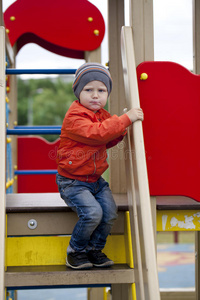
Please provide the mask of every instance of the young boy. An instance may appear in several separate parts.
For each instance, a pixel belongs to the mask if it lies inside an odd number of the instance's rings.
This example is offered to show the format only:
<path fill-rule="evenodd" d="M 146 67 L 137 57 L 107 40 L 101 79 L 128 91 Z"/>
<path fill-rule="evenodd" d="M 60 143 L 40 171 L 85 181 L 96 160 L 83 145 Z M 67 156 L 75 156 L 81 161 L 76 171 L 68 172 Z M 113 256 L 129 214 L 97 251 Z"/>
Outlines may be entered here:
<path fill-rule="evenodd" d="M 76 72 L 73 87 L 74 93 L 78 100 L 74 101 L 67 112 L 64 119 L 61 131 L 60 144 L 57 155 L 58 171 L 56 179 L 61 197 L 66 203 L 70 207 L 77 213 L 79 219 L 73 231 L 67 251 L 66 265 L 74 269 L 84 269 L 94 267 L 107 267 L 113 265 L 113 261 L 108 258 L 102 251 L 105 245 L 107 237 L 117 216 L 117 209 L 110 189 L 108 183 L 100 176 L 108 167 L 106 150 L 121 141 L 126 133 L 126 128 L 134 122 L 138 120 L 143 120 L 143 111 L 139 108 L 132 109 L 121 116 L 111 116 L 103 107 L 107 104 L 107 99 L 112 89 L 112 80 L 109 72 L 103 65 L 96 63 L 85 63 Z"/>

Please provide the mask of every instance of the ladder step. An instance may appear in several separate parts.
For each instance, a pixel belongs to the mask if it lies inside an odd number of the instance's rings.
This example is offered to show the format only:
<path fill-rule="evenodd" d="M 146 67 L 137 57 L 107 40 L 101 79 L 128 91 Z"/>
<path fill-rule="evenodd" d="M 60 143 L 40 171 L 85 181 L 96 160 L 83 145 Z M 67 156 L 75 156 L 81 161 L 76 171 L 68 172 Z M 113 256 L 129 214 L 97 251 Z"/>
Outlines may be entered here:
<path fill-rule="evenodd" d="M 87 270 L 74 270 L 67 267 L 63 265 L 61 266 L 45 266 L 23 267 L 8 267 L 5 273 L 5 286 L 8 288 L 20 288 L 25 287 L 27 288 L 51 286 L 56 287 L 66 287 L 70 285 L 100 285 L 133 283 L 135 281 L 134 270 L 130 268 L 125 264 L 119 264 L 113 266 L 109 268 L 94 268 Z"/>

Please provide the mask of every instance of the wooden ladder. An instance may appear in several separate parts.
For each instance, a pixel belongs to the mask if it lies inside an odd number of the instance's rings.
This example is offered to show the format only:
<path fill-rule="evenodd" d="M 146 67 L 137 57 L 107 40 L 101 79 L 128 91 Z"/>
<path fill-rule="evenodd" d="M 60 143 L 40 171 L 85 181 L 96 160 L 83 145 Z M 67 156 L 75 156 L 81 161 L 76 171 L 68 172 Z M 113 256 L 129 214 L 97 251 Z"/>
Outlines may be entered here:
<path fill-rule="evenodd" d="M 5 284 L 8 289 L 14 289 L 40 287 L 53 288 L 58 287 L 81 286 L 97 287 L 100 286 L 112 286 L 112 291 L 117 295 L 114 299 L 133 299 L 132 292 L 132 285 L 135 280 L 133 265 L 129 214 L 127 211 L 127 199 L 126 195 L 113 195 L 118 205 L 118 218 L 109 237 L 105 249 L 105 253 L 116 262 L 112 268 L 93 268 L 89 270 L 73 270 L 65 266 L 66 250 L 73 228 L 77 221 L 77 215 L 68 208 L 58 193 L 40 194 L 7 194 L 7 221 L 6 258 L 7 270 L 5 273 Z"/>

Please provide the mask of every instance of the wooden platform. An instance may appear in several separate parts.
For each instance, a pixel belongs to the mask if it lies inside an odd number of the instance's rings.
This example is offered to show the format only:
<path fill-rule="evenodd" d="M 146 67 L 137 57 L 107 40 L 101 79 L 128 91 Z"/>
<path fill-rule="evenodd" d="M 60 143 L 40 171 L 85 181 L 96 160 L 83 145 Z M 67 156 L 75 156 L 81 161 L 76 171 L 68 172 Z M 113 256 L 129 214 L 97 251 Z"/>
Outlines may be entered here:
<path fill-rule="evenodd" d="M 60 193 L 46 193 L 23 194 L 6 194 L 6 213 L 27 212 L 50 212 L 71 211 L 71 210 L 60 197 Z M 156 204 L 157 210 L 181 210 L 190 209 L 188 210 L 196 209 L 200 209 L 200 203 L 191 198 L 182 196 L 172 196 L 156 196 Z M 126 194 L 112 194 L 118 207 L 118 211 L 128 211 L 128 202 Z"/>
<path fill-rule="evenodd" d="M 5 275 L 5 285 L 9 288 L 15 287 L 17 288 L 24 287 L 28 286 L 35 287 L 47 286 L 52 288 L 57 286 L 82 285 L 91 285 L 114 284 L 118 283 L 120 284 L 131 283 L 135 281 L 134 274 L 134 270 L 129 268 L 127 265 L 115 265 L 109 268 L 93 268 L 89 270 L 73 270 L 65 266 L 55 266 L 33 267 L 9 267 Z"/>
<path fill-rule="evenodd" d="M 30 209 L 32 212 L 36 212 L 65 211 L 71 211 L 71 210 L 60 197 L 60 193 L 29 193 L 27 194 L 19 193 L 17 194 L 7 194 L 6 197 L 6 212 L 8 213 L 19 212 L 30 212 Z M 125 194 L 113 194 L 116 203 L 118 207 L 118 210 L 122 211 L 126 211 L 128 208 L 127 195 Z"/>
<path fill-rule="evenodd" d="M 72 231 L 77 221 L 77 216 L 65 203 L 60 197 L 59 193 L 37 193 L 35 194 L 7 194 L 6 205 L 6 210 L 8 218 L 8 225 L 7 232 L 8 236 L 39 235 L 47 235 L 70 234 Z M 156 215 L 157 221 L 157 231 L 166 231 L 193 230 L 200 231 L 200 203 L 190 198 L 182 196 L 156 196 L 156 207 L 157 211 Z M 124 212 L 128 210 L 128 202 L 126 194 L 115 194 L 113 195 L 118 207 L 118 217 L 112 229 L 112 234 L 124 234 Z M 33 219 L 37 221 L 37 227 L 32 231 L 27 225 L 29 220 Z M 191 219 L 186 219 L 187 222 L 192 219 L 194 225 L 188 226 L 179 222 L 185 222 L 185 218 L 186 214 Z M 171 226 L 171 223 L 174 217 L 177 221 L 176 226 Z M 164 226 L 165 219 L 168 219 L 168 225 Z"/>
<path fill-rule="evenodd" d="M 74 227 L 78 219 L 76 213 L 72 212 L 71 208 L 69 208 L 61 198 L 59 193 L 37 193 L 35 194 L 7 194 L 6 201 L 6 209 L 8 220 L 8 225 L 7 232 L 8 236 L 38 235 L 46 235 L 71 234 Z M 112 234 L 124 234 L 124 212 L 128 210 L 127 199 L 126 194 L 114 194 L 114 198 L 117 204 L 118 208 L 118 217 L 112 229 Z M 27 225 L 29 220 L 33 219 L 37 221 L 37 227 L 32 231 Z"/>
<path fill-rule="evenodd" d="M 157 196 L 156 198 L 156 202 L 157 210 L 200 210 L 200 202 L 198 202 L 191 198 L 183 196 Z"/>
<path fill-rule="evenodd" d="M 77 216 L 65 203 L 60 197 L 59 193 L 45 193 L 39 194 L 7 194 L 6 205 L 6 210 L 8 218 L 8 225 L 7 232 L 8 236 L 39 235 L 71 234 L 72 231 L 77 221 Z M 157 222 L 157 231 L 173 230 L 200 230 L 200 203 L 190 198 L 182 196 L 156 196 Z M 115 194 L 113 195 L 118 207 L 118 218 L 115 223 L 112 230 L 112 234 L 123 234 L 124 230 L 124 212 L 128 210 L 128 202 L 126 194 Z M 170 224 L 172 218 L 176 218 L 178 222 L 183 222 L 186 215 L 194 219 L 195 228 L 184 226 L 182 227 L 177 224 L 175 228 L 169 224 L 168 227 L 163 226 L 163 220 L 169 216 L 168 221 Z M 37 227 L 33 230 L 27 227 L 27 222 L 32 219 L 37 220 Z"/>

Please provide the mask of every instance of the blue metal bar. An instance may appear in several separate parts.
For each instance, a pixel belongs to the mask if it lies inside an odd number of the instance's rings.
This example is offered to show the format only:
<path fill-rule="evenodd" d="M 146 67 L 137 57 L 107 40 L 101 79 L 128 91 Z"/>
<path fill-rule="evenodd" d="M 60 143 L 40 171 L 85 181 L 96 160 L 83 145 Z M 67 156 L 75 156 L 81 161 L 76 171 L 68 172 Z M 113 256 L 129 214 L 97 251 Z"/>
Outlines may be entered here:
<path fill-rule="evenodd" d="M 107 283 L 109 284 L 105 283 L 107 284 L 95 284 L 79 285 L 64 285 L 58 286 L 60 285 L 50 286 L 24 286 L 26 287 L 21 286 L 17 286 L 17 290 L 26 290 L 33 289 L 31 290 L 44 289 L 60 289 L 77 288 L 81 288 L 98 287 L 107 287 L 111 288 L 111 284 Z M 12 287 L 9 287 L 9 290 L 16 290 L 16 286 Z"/>
<path fill-rule="evenodd" d="M 39 125 L 33 126 L 22 125 L 21 125 L 14 126 L 14 129 L 61 129 L 61 125 L 43 125 L 37 126 Z"/>
<path fill-rule="evenodd" d="M 53 134 L 60 135 L 61 131 L 61 129 L 7 129 L 7 134 L 10 135 L 37 135 L 46 134 L 48 135 Z"/>
<path fill-rule="evenodd" d="M 29 74 L 67 74 L 67 75 L 71 74 L 75 74 L 76 70 L 77 69 L 17 69 L 9 68 L 11 69 L 6 69 L 6 75 L 12 75 Z"/>
<path fill-rule="evenodd" d="M 17 175 L 47 175 L 56 174 L 57 172 L 57 170 L 18 170 L 14 171 L 14 174 Z"/>

